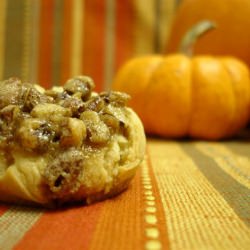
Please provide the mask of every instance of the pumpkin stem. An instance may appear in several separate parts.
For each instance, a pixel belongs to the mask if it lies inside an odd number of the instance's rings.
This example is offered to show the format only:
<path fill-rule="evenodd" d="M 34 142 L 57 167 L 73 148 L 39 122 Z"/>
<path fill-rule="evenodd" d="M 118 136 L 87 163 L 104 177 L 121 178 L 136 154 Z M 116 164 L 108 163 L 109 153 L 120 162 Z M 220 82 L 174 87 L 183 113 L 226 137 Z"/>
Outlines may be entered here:
<path fill-rule="evenodd" d="M 205 20 L 201 21 L 192 27 L 190 28 L 192 29 L 188 30 L 181 41 L 179 48 L 179 51 L 189 56 L 192 56 L 193 54 L 194 45 L 197 39 L 204 35 L 205 34 L 212 29 L 214 29 L 216 26 L 217 25 L 213 22 L 209 20 Z"/>

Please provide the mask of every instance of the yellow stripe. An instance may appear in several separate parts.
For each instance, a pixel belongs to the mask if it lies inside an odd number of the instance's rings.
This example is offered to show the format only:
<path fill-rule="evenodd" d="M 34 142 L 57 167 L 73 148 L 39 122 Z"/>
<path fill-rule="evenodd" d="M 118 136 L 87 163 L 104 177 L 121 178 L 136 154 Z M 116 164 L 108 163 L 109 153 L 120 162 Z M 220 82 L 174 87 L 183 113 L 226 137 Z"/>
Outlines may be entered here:
<path fill-rule="evenodd" d="M 1 0 L 0 3 L 0 80 L 4 79 L 3 78 L 3 71 L 4 59 L 5 37 L 5 27 L 6 21 L 5 23 L 6 15 L 6 0 Z"/>
<path fill-rule="evenodd" d="M 155 33 L 154 34 L 155 28 L 155 5 L 156 1 L 154 0 L 147 0 L 149 1 L 141 0 L 135 0 L 133 1 L 135 12 L 136 18 L 135 16 L 134 33 L 135 40 L 134 43 L 134 54 L 139 55 L 152 52 L 154 51 Z"/>
<path fill-rule="evenodd" d="M 105 50 L 104 61 L 105 59 L 104 66 L 104 88 L 105 90 L 109 90 L 111 86 L 110 85 L 113 77 L 114 69 L 114 61 L 115 35 L 115 1 L 113 0 L 107 0 L 106 3 L 107 7 L 106 8 L 106 17 L 105 34 L 106 32 L 105 39 Z"/>
<path fill-rule="evenodd" d="M 169 38 L 170 30 L 171 26 L 175 11 L 176 0 L 160 0 L 160 4 L 159 27 L 159 36 L 160 34 L 159 40 L 160 52 L 164 53 L 166 50 L 166 48 L 167 42 Z"/>
<path fill-rule="evenodd" d="M 25 234 L 35 223 L 40 217 L 43 213 L 43 211 L 38 209 L 21 207 L 12 207 L 4 213 L 0 218 L 0 249 L 8 250 L 13 248 L 18 242 Z"/>
<path fill-rule="evenodd" d="M 72 21 L 71 19 L 72 27 L 72 34 L 71 55 L 71 62 L 70 67 L 71 65 L 70 72 L 71 76 L 73 76 L 80 75 L 82 71 L 82 58 L 83 38 L 83 30 L 84 10 L 84 1 L 80 0 L 75 0 L 73 1 L 72 2 Z"/>
<path fill-rule="evenodd" d="M 166 221 L 169 234 L 171 249 L 246 249 L 250 241 L 250 229 L 239 219 L 237 215 L 221 195 L 204 176 L 199 170 L 192 159 L 183 151 L 178 143 L 173 142 L 155 141 L 148 142 L 148 144 L 153 164 L 153 168 L 158 185 L 162 201 L 164 208 Z"/>
<path fill-rule="evenodd" d="M 220 143 L 212 143 L 214 142 L 207 143 L 203 143 L 201 142 L 196 144 L 196 147 L 202 152 L 210 157 L 213 157 L 214 161 L 228 174 L 242 184 L 249 188 L 250 188 L 250 158 L 234 154 L 223 145 Z"/>

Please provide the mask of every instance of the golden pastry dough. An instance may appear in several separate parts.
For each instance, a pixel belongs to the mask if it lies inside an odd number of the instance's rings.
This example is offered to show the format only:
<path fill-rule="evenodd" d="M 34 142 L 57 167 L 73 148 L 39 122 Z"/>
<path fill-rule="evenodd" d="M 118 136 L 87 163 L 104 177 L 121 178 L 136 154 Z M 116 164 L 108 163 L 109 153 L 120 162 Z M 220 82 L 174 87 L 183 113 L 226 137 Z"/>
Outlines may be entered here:
<path fill-rule="evenodd" d="M 13 203 L 38 204 L 46 206 L 71 202 L 84 202 L 89 203 L 116 195 L 127 188 L 144 156 L 146 140 L 142 124 L 139 118 L 131 109 L 126 106 L 126 102 L 129 97 L 125 93 L 115 92 L 103 92 L 98 95 L 92 91 L 94 87 L 93 81 L 89 77 L 80 76 L 67 81 L 64 87 L 54 88 L 46 91 L 39 86 L 23 83 L 19 79 L 13 78 L 0 83 L 0 200 Z"/>

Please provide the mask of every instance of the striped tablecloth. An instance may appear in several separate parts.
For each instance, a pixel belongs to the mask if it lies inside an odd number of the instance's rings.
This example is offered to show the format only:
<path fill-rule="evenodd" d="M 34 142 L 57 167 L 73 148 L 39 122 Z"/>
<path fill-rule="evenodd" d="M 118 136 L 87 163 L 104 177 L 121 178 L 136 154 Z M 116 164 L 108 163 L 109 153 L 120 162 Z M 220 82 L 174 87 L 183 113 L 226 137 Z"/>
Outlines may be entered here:
<path fill-rule="evenodd" d="M 5 250 L 9 249 L 34 250 L 55 249 L 120 250 L 141 250 L 174 249 L 178 250 L 189 249 L 249 249 L 250 243 L 250 154 L 249 141 L 206 142 L 198 141 L 168 141 L 153 139 L 148 139 L 147 154 L 141 167 L 127 191 L 115 198 L 84 207 L 71 207 L 56 211 L 48 211 L 36 208 L 0 205 L 0 249 Z"/>
<path fill-rule="evenodd" d="M 45 87 L 64 84 L 68 78 L 78 75 L 87 75 L 92 77 L 96 84 L 96 88 L 98 92 L 104 89 L 109 89 L 115 74 L 122 64 L 132 57 L 152 53 L 165 53 L 173 16 L 180 0 L 147 0 L 145 5 L 145 0 L 107 0 L 103 1 L 97 0 L 0 0 L 0 80 L 15 76 L 25 81 L 41 84 Z"/>

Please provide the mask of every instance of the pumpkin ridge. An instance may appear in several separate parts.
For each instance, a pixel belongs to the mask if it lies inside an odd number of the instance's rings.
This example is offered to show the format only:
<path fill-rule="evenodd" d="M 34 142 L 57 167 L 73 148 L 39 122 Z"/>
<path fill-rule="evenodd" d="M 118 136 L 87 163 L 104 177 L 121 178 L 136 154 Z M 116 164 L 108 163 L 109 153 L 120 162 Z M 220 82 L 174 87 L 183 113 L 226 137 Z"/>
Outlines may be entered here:
<path fill-rule="evenodd" d="M 238 60 L 234 58 L 230 57 L 221 57 L 220 60 L 223 65 L 225 69 L 228 73 L 230 77 L 231 81 L 231 87 L 233 90 L 235 102 L 234 105 L 234 114 L 230 127 L 230 123 L 229 126 L 230 128 L 228 132 L 228 136 L 232 136 L 234 134 L 242 127 L 247 124 L 248 120 L 249 120 L 250 108 L 246 108 L 250 106 L 250 88 L 249 73 L 247 68 Z M 247 81 L 248 79 L 249 84 L 246 84 L 242 85 L 242 81 L 239 81 L 239 79 L 236 79 L 235 73 L 230 66 L 230 65 L 234 68 L 238 68 L 239 71 L 241 66 L 241 74 L 243 70 L 244 72 L 245 70 Z M 242 87 L 248 86 L 248 88 L 247 89 L 240 89 L 240 85 Z M 247 102 L 246 104 L 243 102 Z"/>
<path fill-rule="evenodd" d="M 146 98 L 143 98 L 143 107 L 145 107 L 144 117 L 143 122 L 145 127 L 148 132 L 154 134 L 155 131 L 153 131 L 154 129 L 151 131 L 151 128 L 154 127 L 154 123 L 156 122 L 152 122 L 150 118 L 151 115 L 150 114 L 147 110 L 147 102 Z M 157 69 L 163 62 L 164 58 L 162 56 L 160 60 L 157 63 L 156 62 L 152 68 L 152 64 L 151 66 L 151 73 L 147 80 L 146 84 L 145 85 L 144 93 L 147 93 L 147 89 L 149 88 L 150 83 L 153 76 L 153 74 Z"/>
<path fill-rule="evenodd" d="M 234 102 L 233 92 L 229 85 L 231 80 L 226 70 L 223 68 L 221 63 L 218 58 L 207 56 L 198 56 L 193 59 L 193 74 L 194 94 L 192 99 L 195 103 L 193 106 L 193 110 L 191 122 L 190 135 L 193 137 L 201 137 L 205 139 L 210 139 L 215 140 L 226 136 L 226 131 L 228 124 L 232 119 L 232 109 Z"/>
<path fill-rule="evenodd" d="M 218 140 L 232 136 L 247 124 L 249 118 L 250 106 L 250 84 L 249 71 L 246 65 L 239 59 L 232 57 L 227 57 L 223 58 L 205 54 L 191 57 L 178 53 L 161 56 L 151 55 L 132 60 L 130 64 L 125 64 L 118 73 L 113 84 L 114 90 L 127 92 L 132 97 L 130 101 L 131 107 L 136 111 L 143 122 L 145 130 L 148 134 L 161 136 L 167 138 L 179 138 L 188 136 L 190 138 L 208 140 Z"/>
<path fill-rule="evenodd" d="M 229 76 L 232 90 L 233 90 L 234 103 L 233 107 L 232 118 L 228 125 L 228 127 L 225 132 L 226 136 L 229 136 L 233 134 L 235 132 L 233 132 L 236 128 L 238 124 L 235 124 L 235 120 L 237 116 L 236 110 L 237 100 L 234 85 L 235 83 L 233 79 L 232 78 L 232 74 L 228 68 L 225 64 L 226 63 L 222 61 L 222 57 L 219 59 L 223 67 L 227 72 Z"/>
<path fill-rule="evenodd" d="M 193 80 L 193 59 L 191 56 L 190 61 L 191 61 L 190 74 L 190 89 L 191 87 L 190 92 L 190 110 L 189 117 L 187 125 L 186 135 L 189 137 L 190 135 L 190 131 L 192 119 L 193 109 L 194 105 L 193 98 L 194 87 Z"/>
<path fill-rule="evenodd" d="M 179 54 L 177 55 L 169 55 L 164 57 L 162 61 L 157 67 L 153 73 L 148 84 L 145 92 L 145 96 L 149 96 L 152 100 L 149 104 L 149 101 L 146 108 L 147 112 L 147 117 L 149 118 L 150 132 L 157 134 L 163 133 L 165 136 L 176 137 L 184 137 L 187 133 L 187 124 L 189 112 L 189 93 L 190 89 L 188 85 L 190 80 L 189 78 L 190 60 L 186 55 Z"/>

